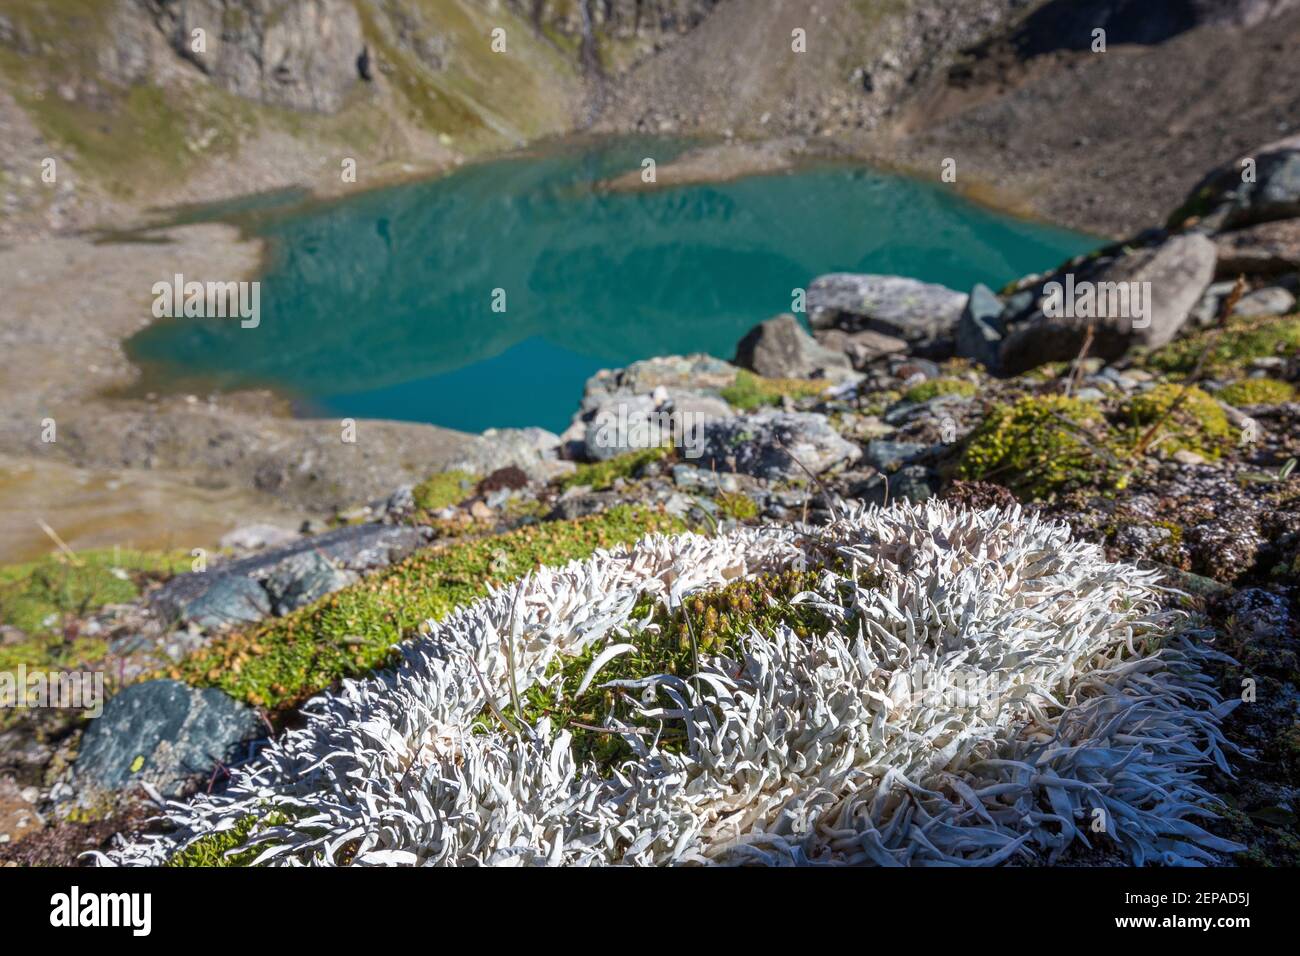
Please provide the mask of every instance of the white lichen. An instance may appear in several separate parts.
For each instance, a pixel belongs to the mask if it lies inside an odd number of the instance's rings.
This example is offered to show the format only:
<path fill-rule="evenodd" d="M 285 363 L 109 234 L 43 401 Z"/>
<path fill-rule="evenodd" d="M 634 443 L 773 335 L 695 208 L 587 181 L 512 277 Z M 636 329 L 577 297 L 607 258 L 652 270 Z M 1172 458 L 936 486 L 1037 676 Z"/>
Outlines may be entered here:
<path fill-rule="evenodd" d="M 117 847 L 103 862 L 155 864 L 202 836 L 231 828 L 249 816 L 277 820 L 248 838 L 262 862 L 282 864 L 671 864 L 694 863 L 993 864 L 1055 858 L 1071 844 L 1092 846 L 1135 863 L 1194 864 L 1238 848 L 1198 826 L 1216 804 L 1196 779 L 1211 761 L 1227 772 L 1219 721 L 1227 712 L 1198 665 L 1214 654 L 1176 612 L 1163 610 L 1156 574 L 1106 561 L 1098 546 L 1071 540 L 1066 528 L 1014 510 L 974 512 L 934 502 L 852 509 L 822 529 L 743 529 L 719 537 L 651 536 L 633 548 L 538 572 L 454 613 L 403 646 L 399 667 L 313 699 L 304 709 L 308 724 L 275 740 L 224 792 L 166 806 L 173 832 Z M 740 661 L 703 658 L 699 675 L 615 682 L 627 705 L 606 724 L 623 733 L 635 755 L 607 778 L 575 762 L 567 733 L 482 719 L 549 674 L 555 657 L 635 641 L 634 605 L 648 592 L 675 607 L 687 595 L 765 572 L 827 565 L 871 574 L 825 572 L 825 585 L 802 596 L 839 624 L 823 635 L 801 637 L 786 626 L 745 638 Z M 658 746 L 665 726 L 686 731 L 687 744 L 679 753 Z"/>

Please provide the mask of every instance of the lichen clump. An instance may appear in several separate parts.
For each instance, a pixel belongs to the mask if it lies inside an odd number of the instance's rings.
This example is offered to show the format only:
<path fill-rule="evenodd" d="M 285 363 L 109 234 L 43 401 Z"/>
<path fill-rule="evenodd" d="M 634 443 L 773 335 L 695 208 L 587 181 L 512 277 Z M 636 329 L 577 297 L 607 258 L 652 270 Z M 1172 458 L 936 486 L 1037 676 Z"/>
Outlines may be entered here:
<path fill-rule="evenodd" d="M 1128 437 L 1130 442 L 1141 442 L 1152 425 L 1159 429 L 1147 447 L 1168 455 L 1180 450 L 1187 450 L 1211 459 L 1219 457 L 1237 436 L 1225 413 L 1214 398 L 1199 388 L 1163 382 L 1147 391 L 1134 396 L 1123 406 L 1122 413 L 1134 426 Z"/>
<path fill-rule="evenodd" d="M 1042 499 L 1069 488 L 1095 482 L 1109 471 L 1109 460 L 1099 451 L 1111 442 L 1108 426 L 1100 411 L 1091 403 L 1060 395 L 1029 396 L 1009 404 L 996 404 L 968 440 L 958 465 L 957 477 L 963 480 L 994 480 L 1021 495 Z"/>
<path fill-rule="evenodd" d="M 1296 393 L 1295 387 L 1287 382 L 1269 378 L 1247 378 L 1232 383 L 1226 386 L 1217 393 L 1217 397 L 1228 404 L 1238 407 L 1267 404 L 1278 404 L 1294 400 Z"/>

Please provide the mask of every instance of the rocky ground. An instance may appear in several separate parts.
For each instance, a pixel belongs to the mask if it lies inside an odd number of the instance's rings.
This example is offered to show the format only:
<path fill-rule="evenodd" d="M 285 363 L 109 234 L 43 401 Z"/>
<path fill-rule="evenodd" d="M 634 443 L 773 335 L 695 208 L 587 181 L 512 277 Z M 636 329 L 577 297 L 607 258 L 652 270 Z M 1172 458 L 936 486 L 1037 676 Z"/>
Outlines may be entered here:
<path fill-rule="evenodd" d="M 333 521 L 245 526 L 210 554 L 61 554 L 0 576 L 0 664 L 97 670 L 110 676 L 104 716 L 89 721 L 73 710 L 9 710 L 0 736 L 0 858 L 17 863 L 67 862 L 121 830 L 141 827 L 143 783 L 165 796 L 220 786 L 227 766 L 248 757 L 267 736 L 299 722 L 297 705 L 314 693 L 392 661 L 392 644 L 497 583 L 657 530 L 715 531 L 746 523 L 825 523 L 841 501 L 945 498 L 974 507 L 1019 504 L 1061 521 L 1120 561 L 1160 571 L 1200 637 L 1228 655 L 1210 675 L 1225 696 L 1244 700 L 1226 723 L 1234 774 L 1211 770 L 1213 789 L 1227 807 L 1214 830 L 1246 846 L 1238 864 L 1293 864 L 1300 861 L 1297 638 L 1300 607 L 1300 477 L 1300 309 L 1300 145 L 1293 139 L 1253 148 L 1257 175 L 1244 181 L 1236 161 L 1209 172 L 1164 226 L 999 290 L 958 291 L 889 276 L 831 275 L 810 284 L 806 327 L 790 315 L 764 322 L 738 343 L 734 364 L 702 355 L 651 358 L 592 377 L 570 428 L 560 436 L 533 429 L 478 439 L 493 450 L 340 512 Z M 1149 309 L 1066 317 L 1053 310 L 1053 282 L 1150 284 Z"/>

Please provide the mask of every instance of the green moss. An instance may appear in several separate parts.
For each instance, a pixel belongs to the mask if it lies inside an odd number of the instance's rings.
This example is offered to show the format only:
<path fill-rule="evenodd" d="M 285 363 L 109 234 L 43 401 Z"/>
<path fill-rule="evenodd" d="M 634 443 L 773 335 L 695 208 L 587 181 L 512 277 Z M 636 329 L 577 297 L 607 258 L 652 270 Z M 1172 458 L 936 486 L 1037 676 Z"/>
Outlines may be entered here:
<path fill-rule="evenodd" d="M 1163 383 L 1131 398 L 1122 408 L 1122 413 L 1134 427 L 1124 435 L 1126 443 L 1137 443 L 1153 424 L 1160 423 L 1160 430 L 1150 447 L 1158 449 L 1166 455 L 1179 450 L 1189 450 L 1208 458 L 1218 458 L 1237 435 L 1225 413 L 1213 397 L 1197 387 L 1185 388 L 1175 383 Z"/>
<path fill-rule="evenodd" d="M 575 471 L 557 480 L 562 489 L 585 485 L 597 491 L 610 488 L 617 479 L 631 480 L 648 464 L 664 460 L 672 454 L 673 450 L 669 445 L 632 451 L 605 461 L 590 463 L 579 463 Z"/>
<path fill-rule="evenodd" d="M 272 708 L 288 707 L 346 677 L 365 673 L 392 661 L 393 645 L 414 633 L 424 621 L 443 617 L 451 610 L 486 594 L 489 586 L 504 584 L 539 566 L 560 564 L 590 555 L 594 550 L 632 543 L 647 533 L 684 531 L 684 523 L 658 512 L 622 506 L 592 517 L 532 525 L 503 534 L 456 542 L 446 547 L 418 552 L 404 561 L 294 613 L 241 632 L 197 653 L 170 672 L 173 677 L 201 686 L 215 686 L 250 704 Z"/>
<path fill-rule="evenodd" d="M 1107 448 L 1111 439 L 1105 419 L 1094 404 L 1059 395 L 1024 396 L 1012 405 L 996 404 L 965 444 L 956 475 L 963 480 L 993 480 L 1023 495 L 1041 499 L 1070 487 L 1096 483 L 1110 472 L 1109 460 L 1097 450 Z"/>
<path fill-rule="evenodd" d="M 615 680 L 635 680 L 659 674 L 690 675 L 696 672 L 696 656 L 737 659 L 739 641 L 753 630 L 769 635 L 778 624 L 787 624 L 803 637 L 826 633 L 833 623 L 809 605 L 791 603 L 796 594 L 817 588 L 818 572 L 791 570 L 734 583 L 718 590 L 688 597 L 684 606 L 670 611 L 652 597 L 644 597 L 631 615 L 634 621 L 650 620 L 645 627 L 635 626 L 616 640 L 636 644 L 637 650 L 609 661 L 582 694 L 576 693 L 590 664 L 606 645 L 592 645 L 581 656 L 564 658 L 553 663 L 551 675 L 559 679 L 545 688 L 536 686 L 521 695 L 522 721 L 531 725 L 548 716 L 555 730 L 567 730 L 573 735 L 572 750 L 579 761 L 593 760 L 600 771 L 608 772 L 632 754 L 621 736 L 597 729 L 613 709 L 621 703 L 615 692 L 599 685 Z M 669 751 L 682 747 L 686 737 L 670 726 L 664 730 L 661 742 Z M 479 718 L 479 726 L 500 726 L 497 717 L 488 709 Z M 514 709 L 504 710 L 505 719 L 518 723 Z"/>
<path fill-rule="evenodd" d="M 186 555 L 118 549 L 79 551 L 74 561 L 63 554 L 54 554 L 38 561 L 0 567 L 0 623 L 16 627 L 34 636 L 60 632 L 63 616 L 83 616 L 107 604 L 128 602 L 139 596 L 141 584 L 148 580 L 166 577 L 189 568 L 190 558 Z M 9 648 L 0 648 L 1 655 Z"/>
<path fill-rule="evenodd" d="M 1300 316 L 1290 318 L 1232 319 L 1223 330 L 1208 330 L 1177 340 L 1147 356 L 1144 364 L 1167 373 L 1189 373 L 1194 370 L 1202 354 L 1209 349 L 1203 369 L 1205 373 L 1218 376 L 1238 374 L 1256 358 L 1293 355 L 1300 351 Z"/>
<path fill-rule="evenodd" d="M 272 812 L 260 820 L 254 815 L 245 816 L 230 830 L 204 835 L 170 857 L 164 865 L 168 867 L 209 867 L 220 868 L 249 866 L 267 847 L 263 845 L 256 845 L 233 853 L 258 831 L 284 823 L 288 818 L 278 812 Z"/>
<path fill-rule="evenodd" d="M 727 517 L 740 521 L 752 520 L 760 514 L 757 502 L 742 492 L 720 492 L 715 499 L 721 513 Z"/>
<path fill-rule="evenodd" d="M 1290 383 L 1268 378 L 1248 378 L 1231 383 L 1217 393 L 1217 397 L 1228 404 L 1239 407 L 1261 404 L 1277 404 L 1295 400 L 1296 390 Z"/>
<path fill-rule="evenodd" d="M 412 493 L 417 508 L 428 511 L 436 511 L 457 504 L 466 498 L 475 485 L 475 478 L 466 472 L 453 470 L 432 475 L 413 489 Z"/>
<path fill-rule="evenodd" d="M 822 381 L 794 379 L 766 378 L 742 369 L 732 384 L 719 392 L 720 396 L 732 406 L 742 410 L 750 411 L 766 406 L 778 405 L 785 396 L 796 400 L 816 397 L 822 394 L 830 383 Z"/>
<path fill-rule="evenodd" d="M 907 390 L 903 396 L 905 401 L 916 403 L 922 403 L 944 395 L 974 396 L 978 390 L 978 386 L 974 383 L 963 379 L 949 378 L 937 378 L 919 384 Z"/>

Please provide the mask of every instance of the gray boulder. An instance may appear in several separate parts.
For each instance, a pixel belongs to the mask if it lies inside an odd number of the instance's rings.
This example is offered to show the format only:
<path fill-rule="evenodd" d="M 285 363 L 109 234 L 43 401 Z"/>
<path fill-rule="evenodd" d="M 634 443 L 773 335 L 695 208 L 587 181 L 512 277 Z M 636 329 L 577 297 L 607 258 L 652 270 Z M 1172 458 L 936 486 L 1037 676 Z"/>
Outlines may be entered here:
<path fill-rule="evenodd" d="M 240 744 L 260 736 L 264 731 L 254 711 L 215 688 L 193 689 L 178 681 L 152 680 L 127 687 L 108 701 L 100 718 L 91 721 L 83 737 L 74 768 L 77 782 L 112 791 L 145 781 L 154 786 L 166 797 L 179 797 L 192 779 L 210 774 L 218 762 L 226 763 L 239 758 Z"/>
<path fill-rule="evenodd" d="M 950 345 L 967 296 L 946 287 L 899 276 L 835 273 L 817 278 L 808 289 L 807 303 L 811 325 L 815 329 L 839 328 L 845 331 L 868 329 L 903 339 L 914 349 L 935 349 Z"/>
<path fill-rule="evenodd" d="M 737 472 L 769 480 L 807 479 L 806 470 L 818 475 L 832 468 L 858 460 L 862 453 L 860 448 L 842 438 L 830 425 L 825 416 L 813 413 L 781 412 L 768 410 L 748 416 L 706 423 L 703 455 L 694 463 L 707 471 Z"/>
<path fill-rule="evenodd" d="M 340 568 L 323 556 L 320 552 L 313 550 L 296 554 L 277 566 L 265 581 L 265 588 L 271 599 L 275 614 L 283 615 L 314 602 L 331 593 L 356 582 L 360 577 L 357 573 Z"/>
<path fill-rule="evenodd" d="M 1186 321 L 1214 276 L 1215 245 L 1202 234 L 1175 235 L 1156 246 L 1101 259 L 1081 268 L 1080 274 L 1057 274 L 1040 288 L 1036 309 L 1023 321 L 1009 329 L 1000 347 L 997 372 L 1014 376 L 1048 362 L 1073 360 L 1080 352 L 1090 324 L 1095 332 L 1089 351 L 1090 356 L 1110 361 L 1121 357 L 1133 346 L 1159 347 L 1171 341 Z M 1096 293 L 1093 315 L 1078 315 L 1079 296 L 1088 288 Z M 1141 293 L 1145 306 L 1140 315 L 1133 297 L 1127 306 L 1112 293 Z M 1075 315 L 1067 314 L 1071 285 L 1074 289 Z"/>
<path fill-rule="evenodd" d="M 989 368 L 997 366 L 1000 344 L 1005 332 L 1000 320 L 1004 307 L 1003 302 L 984 284 L 975 284 L 959 317 L 956 333 L 956 355 L 968 358 Z"/>
<path fill-rule="evenodd" d="M 830 377 L 847 372 L 851 366 L 846 353 L 824 347 L 805 331 L 793 314 L 783 314 L 755 326 L 738 343 L 733 364 L 768 378 L 799 378 Z"/>
<path fill-rule="evenodd" d="M 1194 217 L 1198 219 L 1196 228 L 1206 231 L 1228 230 L 1260 223 L 1300 216 L 1300 133 L 1269 144 L 1212 171 L 1198 183 L 1182 206 L 1171 216 L 1171 225 L 1181 225 Z M 1253 174 L 1248 176 L 1246 160 L 1253 160 Z"/>

